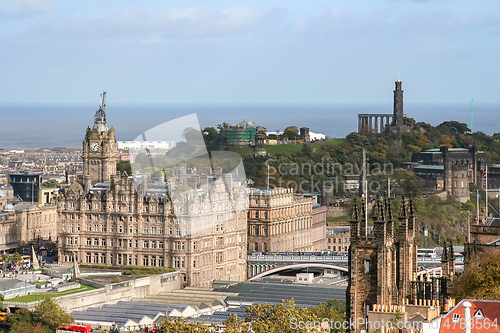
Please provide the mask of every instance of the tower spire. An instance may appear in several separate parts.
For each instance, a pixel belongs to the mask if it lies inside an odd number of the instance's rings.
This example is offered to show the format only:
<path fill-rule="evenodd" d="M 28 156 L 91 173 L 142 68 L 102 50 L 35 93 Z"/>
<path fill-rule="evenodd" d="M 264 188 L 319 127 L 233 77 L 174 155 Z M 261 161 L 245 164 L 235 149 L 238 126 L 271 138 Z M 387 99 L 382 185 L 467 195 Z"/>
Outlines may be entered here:
<path fill-rule="evenodd" d="M 96 113 L 94 119 L 94 124 L 93 128 L 96 128 L 100 134 L 103 131 L 107 132 L 108 131 L 108 127 L 107 127 L 105 110 L 106 104 L 106 92 L 104 92 L 100 95 L 101 99 L 101 104 L 99 105 L 99 109 Z"/>

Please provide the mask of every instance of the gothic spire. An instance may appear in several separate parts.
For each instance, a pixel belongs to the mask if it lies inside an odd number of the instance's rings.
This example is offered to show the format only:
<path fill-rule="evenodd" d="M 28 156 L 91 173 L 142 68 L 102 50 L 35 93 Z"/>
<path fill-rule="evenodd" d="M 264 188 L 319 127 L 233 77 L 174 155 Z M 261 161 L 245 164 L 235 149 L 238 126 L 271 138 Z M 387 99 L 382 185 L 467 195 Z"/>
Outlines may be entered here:
<path fill-rule="evenodd" d="M 351 217 L 351 221 L 359 221 L 359 211 L 357 205 L 357 201 L 358 201 L 356 196 L 354 196 L 353 199 L 353 207 Z"/>
<path fill-rule="evenodd" d="M 405 194 L 403 194 L 401 202 L 400 217 L 400 218 L 404 219 L 407 218 L 407 214 L 406 199 L 404 195 Z"/>
<path fill-rule="evenodd" d="M 414 217 L 414 210 L 413 197 L 411 193 L 410 192 L 409 201 L 409 215 L 410 217 Z"/>

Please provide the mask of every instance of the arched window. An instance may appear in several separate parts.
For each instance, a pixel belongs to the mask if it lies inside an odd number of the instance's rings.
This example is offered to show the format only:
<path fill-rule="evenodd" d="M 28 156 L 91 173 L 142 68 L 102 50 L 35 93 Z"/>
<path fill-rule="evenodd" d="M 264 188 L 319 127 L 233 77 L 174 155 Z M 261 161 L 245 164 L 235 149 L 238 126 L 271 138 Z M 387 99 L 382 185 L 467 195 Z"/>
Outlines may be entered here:
<path fill-rule="evenodd" d="M 262 251 L 265 252 L 269 251 L 268 250 L 267 247 L 267 243 L 263 243 L 262 247 Z"/>
<path fill-rule="evenodd" d="M 258 250 L 258 244 L 256 241 L 254 244 L 254 251 L 257 252 Z"/>

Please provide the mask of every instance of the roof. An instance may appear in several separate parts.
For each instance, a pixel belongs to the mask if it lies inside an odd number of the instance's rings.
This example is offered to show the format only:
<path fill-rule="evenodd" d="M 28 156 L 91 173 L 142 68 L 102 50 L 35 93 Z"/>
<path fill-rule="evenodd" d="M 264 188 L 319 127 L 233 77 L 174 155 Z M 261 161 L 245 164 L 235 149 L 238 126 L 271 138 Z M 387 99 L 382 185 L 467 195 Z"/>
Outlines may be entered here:
<path fill-rule="evenodd" d="M 29 210 L 33 209 L 36 205 L 32 204 L 17 204 L 14 206 L 14 210 L 16 211 Z"/>
<path fill-rule="evenodd" d="M 321 302 L 325 303 L 330 299 L 336 299 L 345 300 L 346 294 L 346 287 L 342 286 L 310 284 L 311 285 L 296 284 L 292 282 L 273 279 L 264 279 L 257 281 L 247 281 L 229 285 L 218 284 L 214 282 L 215 291 L 225 291 L 239 294 L 236 296 L 229 296 L 226 301 L 234 303 L 261 302 L 277 304 L 284 300 L 289 300 L 294 299 L 296 304 L 313 306 Z"/>
<path fill-rule="evenodd" d="M 465 148 L 449 148 L 448 151 L 451 152 L 468 152 L 469 150 Z M 421 152 L 424 153 L 433 153 L 437 152 L 441 153 L 441 152 L 440 148 L 432 148 L 434 149 L 429 149 L 425 151 Z"/>
<path fill-rule="evenodd" d="M 101 307 L 91 307 L 84 311 L 74 311 L 72 314 L 76 322 L 85 323 L 114 323 L 120 326 L 129 326 L 151 324 L 160 317 L 171 314 L 176 315 L 182 315 L 186 311 L 194 312 L 190 306 L 179 304 L 174 304 L 143 302 L 121 301 L 116 304 L 106 304 Z"/>
<path fill-rule="evenodd" d="M 488 217 L 484 225 L 486 227 L 500 227 L 500 218 L 490 217 Z"/>
<path fill-rule="evenodd" d="M 414 167 L 415 170 L 429 170 L 444 171 L 444 166 L 442 165 L 419 165 Z"/>
<path fill-rule="evenodd" d="M 439 333 L 456 332 L 464 332 L 464 321 L 465 315 L 463 303 L 467 301 L 471 303 L 470 313 L 472 318 L 471 333 L 496 332 L 500 332 L 500 301 L 486 300 L 475 300 L 463 299 L 442 318 Z"/>

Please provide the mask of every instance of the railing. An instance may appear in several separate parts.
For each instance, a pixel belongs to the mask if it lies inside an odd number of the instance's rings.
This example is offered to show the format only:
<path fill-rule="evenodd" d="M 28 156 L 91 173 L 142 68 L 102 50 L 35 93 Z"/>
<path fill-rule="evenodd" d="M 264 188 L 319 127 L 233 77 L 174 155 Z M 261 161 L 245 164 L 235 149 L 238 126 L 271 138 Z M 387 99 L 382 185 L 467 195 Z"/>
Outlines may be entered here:
<path fill-rule="evenodd" d="M 319 262 L 338 263 L 342 263 L 347 264 L 349 256 L 284 256 L 260 255 L 258 256 L 247 256 L 247 262 Z M 417 263 L 432 264 L 441 264 L 441 258 L 417 258 Z M 463 258 L 457 258 L 455 261 L 456 264 L 463 264 Z"/>

